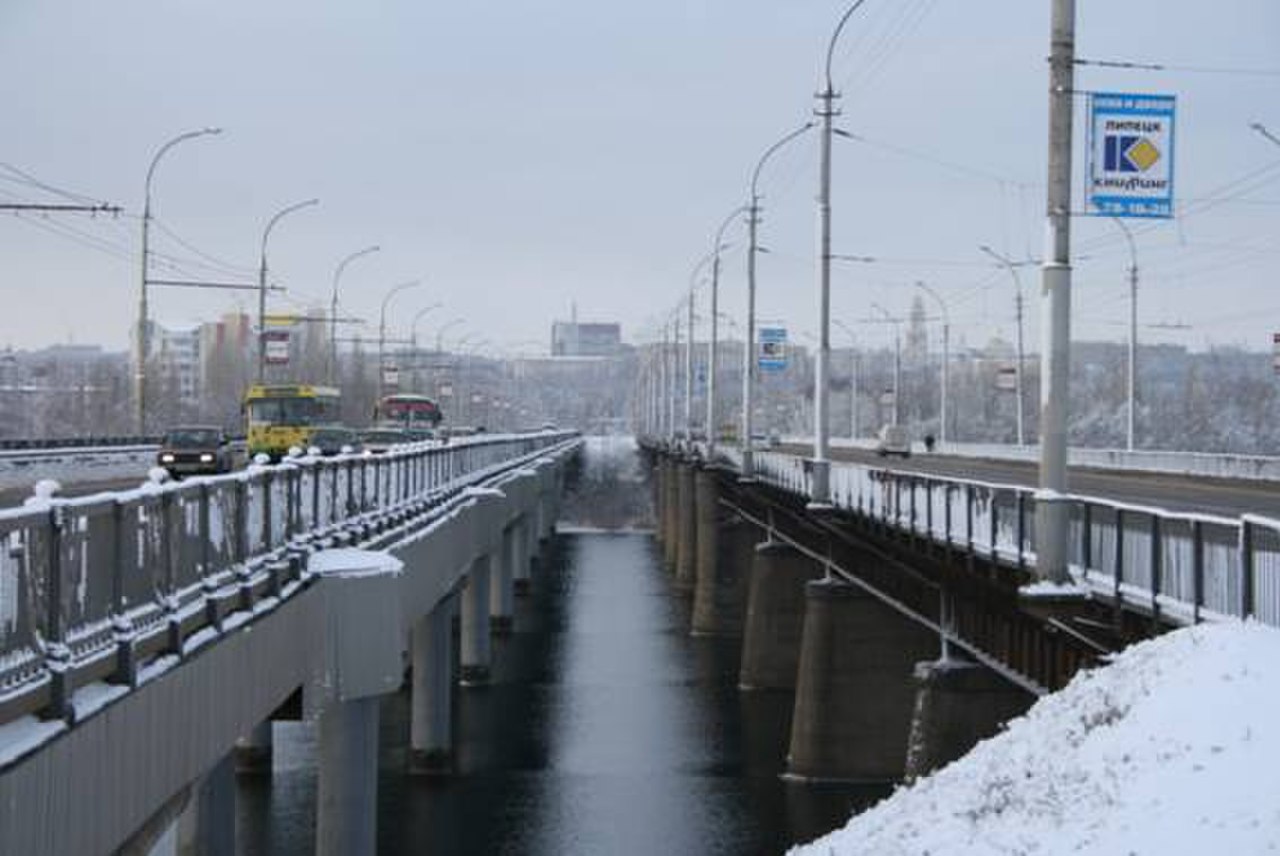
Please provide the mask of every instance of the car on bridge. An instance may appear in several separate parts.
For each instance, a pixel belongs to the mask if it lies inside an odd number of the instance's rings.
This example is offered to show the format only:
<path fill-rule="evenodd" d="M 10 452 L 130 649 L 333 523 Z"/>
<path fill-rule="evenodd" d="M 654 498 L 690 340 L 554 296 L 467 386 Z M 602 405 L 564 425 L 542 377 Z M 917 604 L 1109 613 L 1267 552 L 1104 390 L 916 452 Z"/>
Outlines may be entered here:
<path fill-rule="evenodd" d="M 909 433 L 905 426 L 897 424 L 886 424 L 880 430 L 876 445 L 876 451 L 879 456 L 898 455 L 904 458 L 909 458 L 911 453 L 911 442 Z"/>
<path fill-rule="evenodd" d="M 406 432 L 397 428 L 377 427 L 364 431 L 361 437 L 364 453 L 380 454 L 390 451 L 393 447 L 403 444 L 413 442 L 413 438 Z"/>
<path fill-rule="evenodd" d="M 310 440 L 309 448 L 317 450 L 321 456 L 331 456 L 344 453 L 357 453 L 363 450 L 363 443 L 360 435 L 356 430 L 342 426 L 318 426 L 313 430 Z"/>
<path fill-rule="evenodd" d="M 235 452 L 230 440 L 222 429 L 215 426 L 193 425 L 172 427 L 163 437 L 157 456 L 157 463 L 176 479 L 188 475 L 215 474 L 229 472 L 235 467 Z"/>

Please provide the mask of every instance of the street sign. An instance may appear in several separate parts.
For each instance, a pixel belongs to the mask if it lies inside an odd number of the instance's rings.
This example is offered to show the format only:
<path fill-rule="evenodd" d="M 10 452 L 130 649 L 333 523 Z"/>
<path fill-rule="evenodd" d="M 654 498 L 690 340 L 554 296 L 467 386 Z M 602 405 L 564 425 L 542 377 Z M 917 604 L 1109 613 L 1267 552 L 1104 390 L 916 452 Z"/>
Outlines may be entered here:
<path fill-rule="evenodd" d="M 781 371 L 787 368 L 787 333 L 785 327 L 773 326 L 759 327 L 759 340 L 758 367 L 764 371 Z"/>
<path fill-rule="evenodd" d="M 1173 214 L 1173 170 L 1175 97 L 1170 95 L 1110 93 L 1090 93 L 1090 111 L 1086 197 L 1088 213 L 1101 216 L 1156 218 L 1171 218 Z"/>
<path fill-rule="evenodd" d="M 398 365 L 392 364 L 385 364 L 383 367 L 383 386 L 391 388 L 398 387 L 399 381 L 399 369 Z"/>
<path fill-rule="evenodd" d="M 270 365 L 284 365 L 289 363 L 290 341 L 290 332 L 286 330 L 265 330 L 262 334 L 262 342 L 264 362 Z"/>
<path fill-rule="evenodd" d="M 442 398 L 451 398 L 453 395 L 453 387 L 452 383 L 447 382 L 443 382 L 438 385 L 438 395 Z"/>

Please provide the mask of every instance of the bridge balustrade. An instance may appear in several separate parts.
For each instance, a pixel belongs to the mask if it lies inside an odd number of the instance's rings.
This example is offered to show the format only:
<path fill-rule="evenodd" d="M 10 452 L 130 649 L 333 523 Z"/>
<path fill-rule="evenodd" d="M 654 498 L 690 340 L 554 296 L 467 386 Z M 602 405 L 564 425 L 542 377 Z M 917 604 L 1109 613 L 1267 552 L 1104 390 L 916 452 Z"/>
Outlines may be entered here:
<path fill-rule="evenodd" d="M 1247 617 L 1280 626 L 1280 521 L 1250 514 L 1237 519 L 1172 511 L 1079 495 L 1050 496 L 1031 488 L 910 473 L 843 462 L 831 462 L 830 501 L 837 508 L 866 516 L 882 525 L 947 547 L 963 549 L 995 568 L 1035 568 L 1036 512 L 1039 502 L 1060 502 L 1069 505 L 1069 564 L 1073 579 L 1103 597 L 1179 623 L 1232 616 Z M 794 455 L 761 450 L 754 453 L 756 479 L 802 498 L 812 496 L 808 460 Z M 740 470 L 742 453 L 735 447 L 719 447 L 717 464 Z"/>
<path fill-rule="evenodd" d="M 41 500 L 24 507 L 0 511 L 0 724 L 36 711 L 52 717 L 71 718 L 70 696 L 77 685 L 96 678 L 134 684 L 139 651 L 182 655 L 186 633 L 221 620 L 225 602 L 250 606 L 259 587 L 278 597 L 299 581 L 303 562 L 288 563 L 290 552 L 352 523 L 415 503 L 444 498 L 502 468 L 557 445 L 574 434 L 563 432 L 470 438 L 447 446 L 419 444 L 378 456 L 305 457 L 235 473 L 81 498 Z M 280 578 L 282 565 L 291 577 Z"/>

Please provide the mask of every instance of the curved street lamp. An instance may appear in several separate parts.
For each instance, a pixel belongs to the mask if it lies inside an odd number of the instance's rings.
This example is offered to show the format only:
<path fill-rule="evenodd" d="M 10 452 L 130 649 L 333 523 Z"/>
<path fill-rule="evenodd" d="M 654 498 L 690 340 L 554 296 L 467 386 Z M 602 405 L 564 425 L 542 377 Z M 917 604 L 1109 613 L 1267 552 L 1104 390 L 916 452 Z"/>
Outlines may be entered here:
<path fill-rule="evenodd" d="M 265 375 L 265 345 L 266 341 L 265 330 L 267 263 L 267 246 L 269 237 L 276 224 L 284 217 L 296 211 L 319 204 L 319 198 L 312 198 L 285 207 L 272 216 L 265 227 L 262 235 L 258 287 L 259 296 L 258 319 L 258 361 L 257 382 L 262 385 Z"/>
<path fill-rule="evenodd" d="M 818 95 L 821 103 L 816 113 L 821 119 L 819 189 L 817 202 L 819 226 L 818 288 L 819 340 L 814 373 L 814 415 L 815 423 L 810 505 L 817 509 L 830 506 L 829 413 L 828 371 L 830 356 L 830 322 L 831 166 L 832 120 L 836 113 L 834 106 L 835 93 L 831 75 L 833 55 L 840 34 L 853 13 L 864 4 L 866 0 L 856 0 L 843 14 L 831 36 L 826 53 L 824 90 Z"/>
<path fill-rule="evenodd" d="M 144 193 L 144 207 L 141 224 L 141 269 L 138 324 L 136 333 L 137 363 L 135 375 L 135 395 L 137 430 L 138 435 L 146 435 L 146 364 L 149 348 L 148 309 L 149 241 L 149 225 L 151 218 L 151 190 L 153 177 L 158 164 L 164 155 L 171 149 L 182 142 L 202 136 L 222 134 L 222 128 L 207 127 L 182 133 L 170 139 L 160 146 L 151 159 L 146 175 Z"/>
<path fill-rule="evenodd" d="M 742 450 L 741 481 L 751 481 L 754 477 L 754 465 L 751 439 L 753 432 L 753 400 L 756 371 L 755 336 L 756 326 L 756 260 L 759 250 L 757 240 L 760 207 L 759 180 L 763 168 L 772 155 L 787 143 L 815 126 L 811 121 L 790 132 L 765 150 L 753 169 L 750 187 L 750 201 L 748 209 L 749 243 L 747 263 L 747 312 L 742 379 Z"/>
<path fill-rule="evenodd" d="M 943 321 L 943 342 L 940 383 L 939 438 L 940 447 L 945 448 L 948 440 L 948 423 L 947 414 L 948 392 L 949 334 L 949 316 L 946 303 L 934 289 L 922 281 L 918 281 L 914 284 L 934 299 L 941 309 Z"/>
<path fill-rule="evenodd" d="M 335 270 L 333 278 L 330 314 L 330 345 L 329 362 L 326 373 L 329 384 L 333 385 L 337 364 L 337 328 L 338 306 L 338 289 L 341 276 L 348 264 L 357 259 L 380 250 L 380 245 L 371 245 L 348 255 L 340 261 Z"/>
<path fill-rule="evenodd" d="M 997 252 L 987 245 L 982 245 L 978 248 L 1008 270 L 1014 282 L 1015 290 L 1017 332 L 1016 411 L 1016 434 L 1018 447 L 1025 445 L 1024 422 L 1024 412 L 1025 408 L 1023 375 L 1024 371 L 1023 326 L 1023 294 L 1016 264 L 1009 258 Z"/>
<path fill-rule="evenodd" d="M 386 324 L 386 309 L 392 297 L 401 292 L 410 288 L 422 285 L 420 278 L 395 285 L 388 291 L 381 302 L 379 318 L 378 371 L 377 389 L 379 402 L 384 396 Z"/>
<path fill-rule="evenodd" d="M 738 215 L 749 210 L 749 206 L 737 206 L 723 221 L 716 234 L 713 253 L 712 280 L 710 303 L 710 341 L 708 359 L 706 400 L 706 436 L 708 461 L 714 461 L 716 426 L 716 384 L 719 306 L 718 299 L 718 284 L 720 268 L 720 253 L 727 246 L 723 240 L 725 230 Z"/>

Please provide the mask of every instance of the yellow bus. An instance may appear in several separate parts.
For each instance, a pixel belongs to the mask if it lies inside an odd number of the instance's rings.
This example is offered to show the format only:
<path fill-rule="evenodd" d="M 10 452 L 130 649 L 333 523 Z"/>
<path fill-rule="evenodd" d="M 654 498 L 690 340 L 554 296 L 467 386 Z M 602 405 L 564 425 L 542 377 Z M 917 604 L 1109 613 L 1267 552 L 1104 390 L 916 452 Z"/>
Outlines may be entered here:
<path fill-rule="evenodd" d="M 251 386 L 245 396 L 245 406 L 247 451 L 251 460 L 255 454 L 264 453 L 275 459 L 283 457 L 291 447 L 307 448 L 312 434 L 317 427 L 334 424 L 340 421 L 340 395 L 337 389 L 323 386 L 274 384 Z"/>

